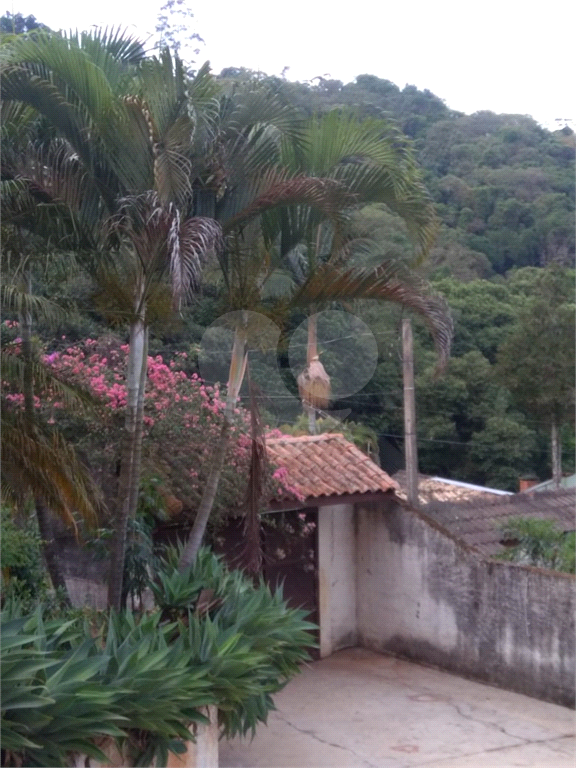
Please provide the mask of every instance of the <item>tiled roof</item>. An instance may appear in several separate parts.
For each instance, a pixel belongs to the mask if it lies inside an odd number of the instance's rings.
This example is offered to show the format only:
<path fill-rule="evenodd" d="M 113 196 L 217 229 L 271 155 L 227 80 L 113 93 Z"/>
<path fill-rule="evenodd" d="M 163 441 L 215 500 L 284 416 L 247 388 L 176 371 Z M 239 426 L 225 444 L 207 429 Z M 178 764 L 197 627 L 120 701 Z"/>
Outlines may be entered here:
<path fill-rule="evenodd" d="M 320 434 L 295 437 L 267 438 L 266 442 L 269 458 L 273 464 L 286 470 L 286 483 L 297 491 L 302 498 L 315 498 L 395 490 L 399 487 L 385 471 L 378 466 L 352 443 L 345 439 L 341 433 Z M 295 497 L 287 494 L 282 499 L 287 500 Z"/>
<path fill-rule="evenodd" d="M 511 517 L 529 517 L 555 521 L 558 527 L 565 531 L 570 531 L 576 528 L 575 513 L 576 491 L 572 489 L 562 489 L 534 494 L 515 494 L 503 497 L 484 498 L 459 504 L 434 502 L 427 504 L 422 510 L 452 533 L 488 557 L 502 550 L 502 527 Z"/>
<path fill-rule="evenodd" d="M 449 502 L 463 502 L 475 499 L 492 499 L 496 496 L 511 495 L 504 491 L 441 478 L 419 475 L 418 492 L 420 504 L 426 505 L 434 501 Z M 399 483 L 401 491 L 397 495 L 406 500 L 406 472 L 402 470 L 395 473 L 393 477 Z"/>

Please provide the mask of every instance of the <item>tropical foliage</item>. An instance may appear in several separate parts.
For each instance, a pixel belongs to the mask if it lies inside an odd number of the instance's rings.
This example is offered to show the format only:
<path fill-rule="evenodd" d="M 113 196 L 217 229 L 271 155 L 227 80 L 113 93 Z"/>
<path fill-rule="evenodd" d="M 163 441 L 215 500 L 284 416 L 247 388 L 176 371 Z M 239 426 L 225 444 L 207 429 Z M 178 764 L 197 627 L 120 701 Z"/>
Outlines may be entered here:
<path fill-rule="evenodd" d="M 104 759 L 101 749 L 106 736 L 115 739 L 124 758 L 135 765 L 165 765 L 169 751 L 182 751 L 184 741 L 194 739 L 194 723 L 207 722 L 200 708 L 209 703 L 219 706 L 221 732 L 231 735 L 254 730 L 258 722 L 264 722 L 272 705 L 271 696 L 299 671 L 299 664 L 306 660 L 312 625 L 305 621 L 302 611 L 287 608 L 280 591 L 273 595 L 265 585 L 255 586 L 239 572 L 228 572 L 214 555 L 202 549 L 192 570 L 178 573 L 174 555 L 164 566 L 159 582 L 152 584 L 161 610 L 138 617 L 130 612 L 97 616 L 45 616 L 39 606 L 33 613 L 22 615 L 17 603 L 9 602 L 2 613 L 2 737 L 3 765 L 67 766 L 76 753 Z M 168 607 L 172 616 L 165 620 Z"/>
<path fill-rule="evenodd" d="M 576 547 L 576 540 L 574 531 L 566 533 L 558 528 L 557 524 L 553 521 L 536 518 L 515 518 L 509 520 L 503 530 L 503 541 L 508 549 L 498 556 L 503 559 L 548 569 L 575 573 Z"/>
<path fill-rule="evenodd" d="M 113 299 L 107 314 L 120 316 L 130 327 L 124 431 L 116 503 L 109 600 L 117 608 L 120 604 L 127 527 L 136 510 L 141 467 L 150 306 L 169 281 L 174 310 L 179 308 L 197 284 L 202 263 L 210 253 L 218 254 L 229 290 L 227 300 L 230 309 L 250 307 L 270 251 L 276 244 L 280 259 L 325 222 L 333 229 L 331 254 L 341 240 L 343 212 L 359 200 L 372 199 L 396 206 L 426 248 L 433 230 L 434 216 L 408 149 L 398 134 L 385 138 L 383 124 L 342 119 L 337 142 L 326 155 L 331 125 L 312 123 L 306 134 L 293 110 L 249 85 L 241 98 L 217 97 L 205 67 L 188 79 L 180 60 L 163 49 L 157 58 L 145 58 L 138 42 L 109 29 L 92 34 L 17 36 L 4 44 L 2 77 L 4 98 L 20 123 L 36 114 L 48 122 L 55 134 L 9 154 L 4 173 L 20 197 L 8 222 L 15 226 L 23 207 L 32 211 L 32 221 L 25 222 L 34 235 L 48 235 L 37 220 L 34 199 L 40 190 L 59 223 L 58 241 L 99 254 L 88 263 L 107 300 Z M 222 434 L 182 567 L 195 556 L 211 513 L 229 438 L 231 416 L 245 369 L 245 331 L 238 329 L 230 376 Z M 383 275 L 336 271 L 331 272 L 332 289 L 323 299 L 345 298 L 350 280 L 355 294 L 372 281 L 374 298 L 390 298 Z M 412 299 L 434 326 L 443 315 Z M 411 291 L 396 283 L 391 297 L 407 302 Z M 350 170 L 343 152 L 362 156 L 360 164 Z M 297 300 L 307 301 L 306 286 L 302 287 Z M 281 207 L 289 216 L 276 215 Z"/>

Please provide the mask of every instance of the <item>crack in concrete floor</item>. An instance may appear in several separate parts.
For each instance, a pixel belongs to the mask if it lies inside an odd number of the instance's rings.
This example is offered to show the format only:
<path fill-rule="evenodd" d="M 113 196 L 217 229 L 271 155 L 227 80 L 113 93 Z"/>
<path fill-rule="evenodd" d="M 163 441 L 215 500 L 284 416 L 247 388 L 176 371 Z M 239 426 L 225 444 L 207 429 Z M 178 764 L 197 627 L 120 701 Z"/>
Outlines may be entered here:
<path fill-rule="evenodd" d="M 342 750 L 348 752 L 358 759 L 362 760 L 362 765 L 367 766 L 367 768 L 380 768 L 376 765 L 369 762 L 366 758 L 362 757 L 352 749 L 323 739 L 317 735 L 314 731 L 300 728 L 282 716 L 278 709 L 275 713 L 277 717 L 295 730 L 306 735 L 310 736 L 319 742 Z"/>
<path fill-rule="evenodd" d="M 554 742 L 566 738 L 571 738 L 574 734 L 568 734 L 557 737 L 552 737 L 547 739 L 527 740 L 523 743 L 511 745 L 505 745 L 498 747 L 486 748 L 481 751 L 452 756 L 444 758 L 438 758 L 422 763 L 418 763 L 416 767 L 412 765 L 412 768 L 420 768 L 420 766 L 433 765 L 438 765 L 444 762 L 454 761 L 456 759 L 464 759 L 478 755 L 483 755 L 489 753 L 494 753 L 499 751 L 516 749 L 531 744 L 548 744 L 553 751 L 560 752 L 561 750 L 554 747 L 550 742 Z"/>
<path fill-rule="evenodd" d="M 517 741 L 517 743 L 484 749 L 476 752 L 463 752 L 459 754 L 433 758 L 424 762 L 398 763 L 398 768 L 411 768 L 448 762 L 457 759 L 465 759 L 477 755 L 496 752 L 504 750 L 518 748 L 533 744 L 547 744 L 554 751 L 558 752 L 563 751 L 554 745 L 554 742 L 574 737 L 572 733 L 556 735 L 540 739 L 529 739 L 509 732 L 503 726 L 462 711 L 461 707 L 449 699 L 427 691 L 425 692 L 434 697 L 436 701 L 449 705 L 464 719 L 492 728 Z M 310 736 L 319 742 L 345 751 L 362 761 L 362 765 L 372 768 L 379 768 L 350 748 L 322 739 L 318 734 L 311 730 L 300 728 L 281 715 L 277 709 L 275 713 L 278 718 L 297 731 Z M 422 687 L 419 687 L 418 691 L 422 691 Z M 387 759 L 395 759 L 391 757 Z"/>
<path fill-rule="evenodd" d="M 416 768 L 434 766 L 476 765 L 483 755 L 493 754 L 497 765 L 509 764 L 507 750 L 510 758 L 535 766 L 553 765 L 555 760 L 569 760 L 572 734 L 569 721 L 556 722 L 549 712 L 544 712 L 541 719 L 530 710 L 525 717 L 517 702 L 510 698 L 518 694 L 502 693 L 496 688 L 483 695 L 476 682 L 454 677 L 457 694 L 449 686 L 452 677 L 442 673 L 438 687 L 430 677 L 436 670 L 429 671 L 421 681 L 413 679 L 421 669 L 412 665 L 400 670 L 379 667 L 376 654 L 367 665 L 349 654 L 345 664 L 312 668 L 308 684 L 311 696 L 304 686 L 304 694 L 287 703 L 284 712 L 276 711 L 279 722 L 321 744 L 340 750 L 363 768 L 383 768 L 383 764 L 397 768 Z M 381 760 L 374 754 L 361 755 L 355 749 L 365 750 L 359 733 L 352 733 L 351 747 L 329 741 L 331 737 L 340 740 L 339 732 L 328 732 L 325 739 L 314 730 L 314 716 L 301 719 L 311 706 L 311 712 L 323 704 L 333 679 L 338 679 L 338 689 L 345 687 L 349 694 L 345 698 L 353 701 L 356 696 L 373 700 L 376 706 L 385 705 L 389 713 L 389 698 L 395 696 L 399 706 L 407 706 L 406 696 L 415 702 L 409 708 L 411 717 L 419 719 L 419 711 L 415 701 L 421 701 L 425 708 L 421 714 L 424 719 L 431 718 L 430 723 L 417 737 L 422 746 L 430 742 L 428 752 L 406 756 L 386 754 Z M 452 723 L 453 736 L 446 741 L 435 727 L 442 717 L 442 705 L 449 705 L 444 714 L 447 723 Z M 375 678 L 379 678 L 385 690 L 373 695 Z M 305 748 L 312 758 L 314 747 L 311 740 Z M 361 719 L 366 716 L 362 709 L 353 713 Z M 290 718 L 303 723 L 300 728 Z M 497 746 L 489 746 L 502 741 L 508 742 Z M 543 707 L 554 706 L 543 703 Z M 341 708 L 338 717 L 343 715 Z"/>

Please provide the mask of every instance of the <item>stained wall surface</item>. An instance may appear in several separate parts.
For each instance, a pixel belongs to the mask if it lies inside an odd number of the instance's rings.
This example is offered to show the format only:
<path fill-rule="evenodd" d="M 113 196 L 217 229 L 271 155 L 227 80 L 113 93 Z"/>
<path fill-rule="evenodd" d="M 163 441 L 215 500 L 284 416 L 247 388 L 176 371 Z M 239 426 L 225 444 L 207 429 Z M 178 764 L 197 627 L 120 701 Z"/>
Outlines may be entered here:
<path fill-rule="evenodd" d="M 357 508 L 356 550 L 357 556 L 356 595 L 358 644 L 371 650 L 392 653 L 411 659 L 435 665 L 453 672 L 563 705 L 573 706 L 575 695 L 575 577 L 571 575 L 484 559 L 454 539 L 436 523 L 421 513 L 400 507 L 367 504 Z"/>

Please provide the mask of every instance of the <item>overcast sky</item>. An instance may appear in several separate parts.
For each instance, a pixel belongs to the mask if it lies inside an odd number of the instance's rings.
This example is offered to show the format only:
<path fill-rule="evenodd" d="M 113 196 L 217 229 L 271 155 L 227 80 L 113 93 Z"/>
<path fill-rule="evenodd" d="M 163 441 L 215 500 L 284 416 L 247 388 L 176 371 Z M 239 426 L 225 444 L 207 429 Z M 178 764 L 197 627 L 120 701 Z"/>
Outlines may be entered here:
<path fill-rule="evenodd" d="M 529 115 L 548 128 L 554 128 L 556 118 L 575 120 L 574 81 L 574 28 L 576 5 L 570 0 L 546 4 L 512 0 L 485 0 L 481 3 L 458 0 L 414 0 L 404 3 L 329 3 L 316 0 L 290 0 L 281 3 L 268 0 L 204 0 L 196 4 L 186 0 L 193 13 L 195 30 L 206 40 L 195 62 L 210 60 L 214 73 L 227 66 L 242 67 L 279 75 L 287 66 L 286 77 L 292 80 L 310 80 L 319 76 L 350 82 L 359 74 L 373 74 L 404 87 L 407 83 L 431 90 L 452 108 L 469 114 L 481 110 Z M 4 2 L 8 10 L 32 15 L 52 28 L 88 28 L 94 24 L 130 25 L 144 38 L 153 34 L 161 0 L 97 0 L 91 3 L 80 0 L 19 0 L 15 4 Z"/>

